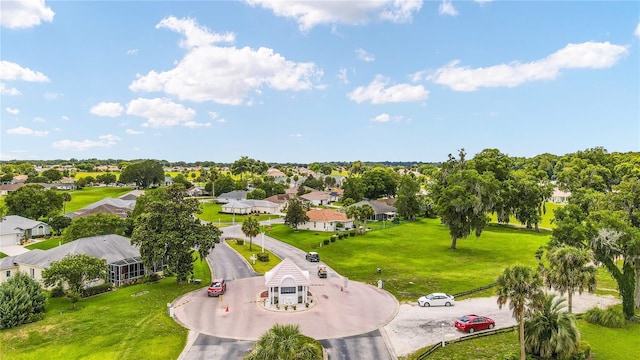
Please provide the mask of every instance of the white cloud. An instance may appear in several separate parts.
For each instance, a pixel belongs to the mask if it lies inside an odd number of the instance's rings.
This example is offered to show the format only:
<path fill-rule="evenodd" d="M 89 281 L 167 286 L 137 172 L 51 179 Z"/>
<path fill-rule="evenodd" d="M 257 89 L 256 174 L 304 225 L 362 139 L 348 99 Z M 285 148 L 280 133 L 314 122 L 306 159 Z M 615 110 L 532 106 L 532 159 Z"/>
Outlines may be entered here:
<path fill-rule="evenodd" d="M 165 98 L 156 98 L 152 99 L 142 98 L 131 100 L 127 105 L 126 113 L 130 115 L 134 115 L 146 118 L 148 121 L 142 124 L 143 127 L 159 128 L 176 126 L 195 127 L 210 126 L 210 123 L 197 123 L 192 120 L 196 113 L 195 109 L 189 108 Z"/>
<path fill-rule="evenodd" d="M 638 37 L 640 37 L 640 24 L 639 22 L 634 32 L 634 35 Z"/>
<path fill-rule="evenodd" d="M 50 100 L 55 100 L 64 96 L 64 94 L 60 93 L 46 93 L 44 96 L 45 99 Z"/>
<path fill-rule="evenodd" d="M 6 111 L 9 113 L 13 115 L 18 115 L 20 112 L 20 110 L 16 108 L 12 108 L 8 107 L 7 106 Z"/>
<path fill-rule="evenodd" d="M 401 84 L 395 85 L 385 88 L 389 81 L 380 75 L 377 75 L 373 81 L 366 87 L 359 87 L 347 95 L 349 99 L 358 103 L 368 101 L 374 104 L 409 102 L 418 101 L 427 99 L 429 92 L 421 85 L 414 86 L 407 84 Z"/>
<path fill-rule="evenodd" d="M 37 116 L 33 118 L 33 122 L 42 123 L 46 122 L 47 120 L 48 119 L 38 116 Z"/>
<path fill-rule="evenodd" d="M 137 49 L 131 49 L 127 50 L 126 54 L 129 55 L 135 55 L 137 54 L 139 50 Z"/>
<path fill-rule="evenodd" d="M 299 138 L 303 137 L 303 135 L 299 133 L 295 133 L 297 134 L 291 134 L 288 136 L 293 137 Z"/>
<path fill-rule="evenodd" d="M 133 91 L 141 91 L 154 92 L 163 91 L 168 94 L 177 96 L 181 100 L 188 100 L 196 102 L 210 101 L 222 104 L 235 105 L 248 104 L 247 98 L 251 92 L 257 93 L 265 86 L 277 90 L 290 90 L 297 91 L 314 88 L 313 80 L 322 77 L 322 72 L 312 63 L 296 63 L 285 58 L 271 49 L 262 47 L 258 49 L 214 46 L 212 42 L 226 39 L 225 36 L 209 33 L 206 28 L 198 26 L 193 20 L 169 18 L 159 23 L 188 36 L 181 44 L 192 46 L 172 70 L 158 72 L 153 70 L 146 75 L 138 75 L 128 88 Z"/>
<path fill-rule="evenodd" d="M 29 128 L 23 127 L 16 127 L 18 128 L 9 129 L 6 131 L 8 134 L 17 135 L 27 135 L 31 136 L 42 137 L 47 136 L 49 132 L 48 131 L 44 131 L 34 130 Z"/>
<path fill-rule="evenodd" d="M 11 87 L 7 87 L 4 83 L 0 83 L 0 93 L 1 95 L 14 96 L 22 94 L 20 92 L 20 91 L 15 88 Z"/>
<path fill-rule="evenodd" d="M 392 116 L 386 113 L 383 113 L 378 115 L 371 119 L 372 122 L 378 122 L 383 123 L 392 121 L 397 122 L 404 120 L 404 116 Z"/>
<path fill-rule="evenodd" d="M 212 33 L 205 27 L 200 25 L 193 19 L 186 18 L 180 19 L 173 17 L 169 17 L 162 20 L 156 25 L 156 29 L 165 28 L 179 33 L 183 35 L 184 39 L 180 42 L 180 46 L 189 49 L 196 47 L 205 46 L 221 42 L 232 43 L 235 41 L 235 35 L 231 33 L 222 34 Z"/>
<path fill-rule="evenodd" d="M 486 3 L 492 2 L 494 0 L 475 0 L 473 1 L 482 5 Z"/>
<path fill-rule="evenodd" d="M 64 150 L 84 151 L 91 148 L 100 147 L 104 147 L 108 148 L 116 144 L 120 139 L 119 137 L 110 134 L 99 136 L 99 140 L 91 140 L 75 141 L 66 139 L 54 142 L 51 147 Z"/>
<path fill-rule="evenodd" d="M 13 29 L 27 28 L 39 25 L 43 21 L 50 22 L 53 20 L 55 13 L 46 5 L 44 0 L 30 0 L 8 1 L 2 1 L 2 10 L 0 13 L 0 24 L 1 26 Z"/>
<path fill-rule="evenodd" d="M 420 70 L 422 71 L 418 71 L 412 74 L 409 74 L 409 76 L 412 82 L 417 82 L 422 81 L 425 76 L 426 76 L 427 72 L 426 70 Z"/>
<path fill-rule="evenodd" d="M 15 63 L 3 60 L 0 63 L 0 79 L 10 81 L 16 80 L 20 80 L 30 82 L 50 82 L 47 76 L 40 72 L 25 68 Z"/>
<path fill-rule="evenodd" d="M 61 120 L 68 121 L 69 119 L 69 117 L 64 115 L 62 117 L 61 115 Z"/>
<path fill-rule="evenodd" d="M 422 0 L 375 0 L 343 1 L 319 1 L 297 0 L 286 1 L 276 0 L 244 0 L 253 7 L 257 5 L 270 10 L 277 16 L 292 18 L 297 22 L 301 31 L 307 31 L 318 25 L 329 24 L 363 25 L 375 18 L 385 21 L 389 21 L 399 23 L 411 21 L 413 13 L 419 11 L 422 6 Z"/>
<path fill-rule="evenodd" d="M 126 133 L 130 135 L 136 135 L 145 133 L 143 131 L 139 131 L 131 129 L 126 129 Z"/>
<path fill-rule="evenodd" d="M 442 0 L 442 1 L 439 6 L 439 13 L 440 15 L 444 15 L 457 16 L 458 14 L 457 10 L 454 8 L 451 0 Z"/>
<path fill-rule="evenodd" d="M 375 61 L 375 57 L 374 55 L 369 53 L 363 49 L 361 48 L 357 48 L 359 49 L 356 49 L 357 58 L 361 60 L 366 62 L 370 62 Z"/>
<path fill-rule="evenodd" d="M 218 113 L 216 112 L 211 111 L 209 114 L 210 118 L 214 120 L 219 123 L 227 123 L 227 120 L 223 118 L 220 118 Z"/>
<path fill-rule="evenodd" d="M 458 91 L 475 91 L 482 87 L 514 87 L 530 81 L 543 80 L 552 80 L 559 76 L 561 70 L 566 69 L 591 68 L 595 69 L 608 68 L 616 64 L 628 51 L 627 47 L 604 42 L 587 42 L 578 44 L 570 44 L 543 59 L 527 63 L 513 62 L 509 64 L 503 64 L 482 68 L 474 68 L 459 66 L 460 62 L 456 60 L 437 70 L 428 79 L 436 83 L 448 86 L 452 89 Z"/>
<path fill-rule="evenodd" d="M 341 68 L 337 76 L 344 84 L 349 84 L 348 75 L 347 76 L 347 71 L 345 68 Z"/>
<path fill-rule="evenodd" d="M 98 116 L 113 117 L 117 117 L 121 115 L 124 110 L 123 106 L 117 102 L 101 102 L 94 106 L 90 109 L 90 113 Z"/>

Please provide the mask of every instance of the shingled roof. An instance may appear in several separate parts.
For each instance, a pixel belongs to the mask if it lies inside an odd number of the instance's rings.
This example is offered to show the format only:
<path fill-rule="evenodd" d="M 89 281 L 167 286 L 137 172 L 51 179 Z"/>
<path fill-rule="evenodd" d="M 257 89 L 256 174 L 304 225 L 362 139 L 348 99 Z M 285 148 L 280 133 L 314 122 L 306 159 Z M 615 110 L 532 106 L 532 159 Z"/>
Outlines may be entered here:
<path fill-rule="evenodd" d="M 310 222 L 311 221 L 323 222 L 340 221 L 347 221 L 349 220 L 346 214 L 337 211 L 332 209 L 312 209 L 306 212 Z"/>

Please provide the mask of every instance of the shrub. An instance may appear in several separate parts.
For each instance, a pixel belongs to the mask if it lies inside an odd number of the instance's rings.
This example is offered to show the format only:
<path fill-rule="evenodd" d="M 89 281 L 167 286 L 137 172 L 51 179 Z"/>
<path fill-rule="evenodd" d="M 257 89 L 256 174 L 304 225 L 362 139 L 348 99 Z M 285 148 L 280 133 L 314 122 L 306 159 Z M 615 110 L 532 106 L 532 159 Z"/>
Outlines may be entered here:
<path fill-rule="evenodd" d="M 288 310 L 288 305 L 284 305 L 284 310 Z"/>
<path fill-rule="evenodd" d="M 269 254 L 267 253 L 257 253 L 257 259 L 262 262 L 269 262 Z"/>
<path fill-rule="evenodd" d="M 351 230 L 349 234 L 352 238 L 353 237 L 356 235 L 356 231 L 355 230 Z"/>
<path fill-rule="evenodd" d="M 590 309 L 584 314 L 584 318 L 587 322 L 598 325 L 611 328 L 621 328 L 626 325 L 626 321 L 622 312 L 616 309 L 611 307 L 604 310 L 595 307 Z"/>
<path fill-rule="evenodd" d="M 587 342 L 581 341 L 580 346 L 580 347 L 577 352 L 572 355 L 571 359 L 574 360 L 585 360 L 592 359 L 591 347 L 590 346 Z"/>
<path fill-rule="evenodd" d="M 160 275 L 157 273 L 151 273 L 147 275 L 146 280 L 148 282 L 154 283 L 159 281 L 160 279 Z"/>
<path fill-rule="evenodd" d="M 292 305 L 292 309 L 295 310 L 297 309 L 297 307 L 294 303 L 294 305 Z"/>
<path fill-rule="evenodd" d="M 337 238 L 337 236 L 335 235 L 330 238 L 330 242 L 335 242 Z"/>
<path fill-rule="evenodd" d="M 239 245 L 244 245 L 244 239 L 236 239 L 236 244 Z"/>
<path fill-rule="evenodd" d="M 27 323 L 32 312 L 32 304 L 29 298 L 29 295 L 26 289 L 20 287 L 15 284 L 10 284 L 4 283 L 0 288 L 0 304 L 3 304 L 0 308 L 0 329 L 6 329 L 18 326 Z"/>
<path fill-rule="evenodd" d="M 308 303 L 310 302 L 306 302 L 305 305 L 306 308 L 308 308 L 310 304 Z"/>
<path fill-rule="evenodd" d="M 64 290 L 59 286 L 55 287 L 51 290 L 50 297 L 55 298 L 60 298 L 65 296 L 66 295 Z"/>
<path fill-rule="evenodd" d="M 324 245 L 328 245 L 330 242 L 330 240 L 328 239 L 324 239 L 326 240 L 323 240 Z"/>
<path fill-rule="evenodd" d="M 274 297 L 274 304 L 279 304 L 279 299 L 276 295 L 276 297 Z"/>
<path fill-rule="evenodd" d="M 108 292 L 112 289 L 113 285 L 112 283 L 106 283 L 100 285 L 83 289 L 82 292 L 81 296 L 83 297 L 87 297 L 96 295 Z"/>

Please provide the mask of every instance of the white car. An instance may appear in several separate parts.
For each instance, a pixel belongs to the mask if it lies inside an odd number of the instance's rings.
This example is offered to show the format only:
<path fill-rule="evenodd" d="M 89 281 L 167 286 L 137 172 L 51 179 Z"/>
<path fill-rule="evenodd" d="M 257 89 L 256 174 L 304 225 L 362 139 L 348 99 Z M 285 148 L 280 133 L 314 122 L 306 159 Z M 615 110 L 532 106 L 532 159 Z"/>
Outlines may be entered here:
<path fill-rule="evenodd" d="M 418 304 L 423 307 L 436 306 L 451 306 L 455 304 L 454 296 L 443 293 L 434 293 L 424 296 L 420 297 L 418 300 Z"/>

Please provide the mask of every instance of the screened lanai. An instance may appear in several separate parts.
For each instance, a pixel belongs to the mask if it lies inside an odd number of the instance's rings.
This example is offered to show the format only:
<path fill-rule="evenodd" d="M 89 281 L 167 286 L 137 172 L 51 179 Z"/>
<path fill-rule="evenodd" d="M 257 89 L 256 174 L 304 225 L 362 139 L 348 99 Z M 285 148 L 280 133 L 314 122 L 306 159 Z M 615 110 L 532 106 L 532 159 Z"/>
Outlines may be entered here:
<path fill-rule="evenodd" d="M 140 257 L 133 257 L 120 260 L 116 262 L 108 264 L 109 268 L 109 275 L 108 282 L 110 282 L 117 286 L 127 285 L 136 279 L 142 278 L 145 274 L 144 266 Z"/>

